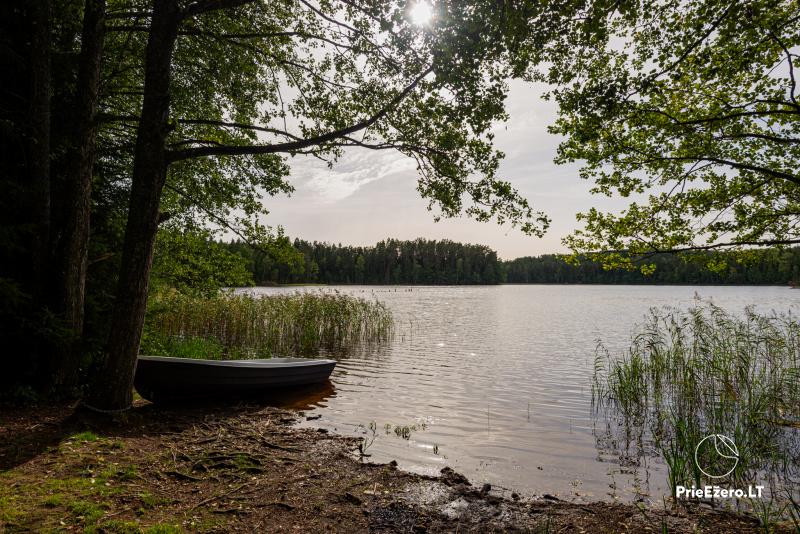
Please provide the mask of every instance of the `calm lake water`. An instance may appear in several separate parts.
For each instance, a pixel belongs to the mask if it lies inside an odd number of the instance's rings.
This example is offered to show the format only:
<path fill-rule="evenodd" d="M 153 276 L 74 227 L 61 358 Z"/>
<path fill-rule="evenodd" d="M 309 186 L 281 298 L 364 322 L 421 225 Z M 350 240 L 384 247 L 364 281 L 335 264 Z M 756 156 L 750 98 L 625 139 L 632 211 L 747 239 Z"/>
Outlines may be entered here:
<path fill-rule="evenodd" d="M 299 291 L 338 291 L 383 302 L 392 310 L 396 323 L 396 338 L 385 346 L 340 359 L 332 378 L 333 387 L 305 401 L 309 425 L 375 440 L 367 450 L 374 462 L 397 460 L 402 468 L 419 473 L 436 473 L 447 465 L 467 475 L 475 483 L 485 483 L 528 495 L 550 493 L 566 499 L 631 499 L 640 491 L 658 503 L 667 490 L 665 465 L 655 457 L 642 466 L 632 466 L 615 441 L 604 438 L 605 421 L 592 416 L 591 383 L 596 345 L 601 340 L 613 355 L 627 349 L 632 332 L 652 307 L 690 308 L 698 295 L 736 313 L 752 305 L 757 311 L 798 312 L 800 291 L 779 287 L 601 286 L 506 285 L 470 287 L 349 286 L 318 288 L 253 288 L 255 294 L 272 294 Z M 397 435 L 394 428 L 408 426 L 411 434 Z"/>

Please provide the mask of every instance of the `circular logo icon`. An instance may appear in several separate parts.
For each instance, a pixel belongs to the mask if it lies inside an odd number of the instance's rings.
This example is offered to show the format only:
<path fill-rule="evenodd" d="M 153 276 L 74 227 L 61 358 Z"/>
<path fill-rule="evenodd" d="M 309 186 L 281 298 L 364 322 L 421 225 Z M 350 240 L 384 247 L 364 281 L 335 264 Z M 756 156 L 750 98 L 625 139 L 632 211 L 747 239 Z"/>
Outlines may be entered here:
<path fill-rule="evenodd" d="M 739 460 L 739 452 L 733 440 L 727 436 L 720 434 L 711 434 L 702 439 L 698 444 L 695 450 L 695 462 L 697 466 L 703 474 L 710 478 L 722 478 L 726 477 L 732 473 L 738 464 Z"/>

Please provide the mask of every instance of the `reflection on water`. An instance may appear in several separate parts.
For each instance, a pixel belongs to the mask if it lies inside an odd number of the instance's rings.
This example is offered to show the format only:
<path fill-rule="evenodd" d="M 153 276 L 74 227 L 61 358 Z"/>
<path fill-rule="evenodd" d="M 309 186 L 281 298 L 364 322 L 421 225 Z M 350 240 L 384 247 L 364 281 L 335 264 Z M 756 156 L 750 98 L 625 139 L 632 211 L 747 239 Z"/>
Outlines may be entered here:
<path fill-rule="evenodd" d="M 325 407 L 327 399 L 336 396 L 336 387 L 329 379 L 322 383 L 274 389 L 268 392 L 259 391 L 251 393 L 232 397 L 210 396 L 201 399 L 190 397 L 174 400 L 168 403 L 158 403 L 175 409 L 203 407 L 207 408 L 223 406 L 249 405 L 281 408 L 301 411 Z"/>
<path fill-rule="evenodd" d="M 632 499 L 646 493 L 658 500 L 666 491 L 666 469 L 658 457 L 633 458 L 637 453 L 603 422 L 592 417 L 591 386 L 595 348 L 599 339 L 613 353 L 627 348 L 633 327 L 642 321 L 649 308 L 666 305 L 689 308 L 696 293 L 734 312 L 752 304 L 760 311 L 795 309 L 800 293 L 782 287 L 510 286 L 464 287 L 370 287 L 344 286 L 327 289 L 380 300 L 392 309 L 396 322 L 396 338 L 387 346 L 342 356 L 331 378 L 336 393 L 309 403 L 312 415 L 322 417 L 304 424 L 320 426 L 348 435 L 365 435 L 374 421 L 374 441 L 368 450 L 374 461 L 397 460 L 402 468 L 432 474 L 448 464 L 474 480 L 531 494 L 552 493 L 563 497 Z M 256 288 L 251 291 L 263 294 L 321 289 L 310 288 Z M 394 433 L 397 426 L 417 429 L 404 436 Z"/>
<path fill-rule="evenodd" d="M 259 394 L 258 401 L 265 405 L 294 410 L 307 410 L 317 408 L 324 408 L 329 398 L 336 397 L 336 388 L 332 382 L 329 380 L 324 383 L 278 390 L 272 393 L 266 394 Z"/>

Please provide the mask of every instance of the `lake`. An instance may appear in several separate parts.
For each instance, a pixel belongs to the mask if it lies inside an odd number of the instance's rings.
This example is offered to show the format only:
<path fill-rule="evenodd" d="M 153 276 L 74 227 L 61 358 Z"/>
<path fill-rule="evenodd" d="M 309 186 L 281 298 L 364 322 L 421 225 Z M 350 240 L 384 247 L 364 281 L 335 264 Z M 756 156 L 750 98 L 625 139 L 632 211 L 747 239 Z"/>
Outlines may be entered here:
<path fill-rule="evenodd" d="M 342 434 L 367 437 L 371 462 L 397 461 L 402 469 L 433 475 L 446 465 L 463 473 L 477 484 L 486 483 L 525 495 L 549 493 L 567 499 L 631 499 L 643 494 L 658 503 L 668 491 L 665 465 L 657 458 L 646 459 L 642 465 L 632 465 L 618 443 L 604 434 L 605 422 L 593 416 L 591 389 L 595 351 L 599 340 L 614 355 L 627 349 L 634 327 L 643 321 L 650 307 L 670 306 L 686 310 L 699 296 L 735 313 L 751 305 L 759 312 L 797 312 L 800 291 L 779 287 L 684 286 L 506 285 L 498 286 L 367 286 L 251 288 L 256 295 L 303 291 L 337 291 L 383 302 L 393 311 L 396 324 L 395 339 L 384 346 L 341 357 L 332 378 L 333 389 L 305 402 L 307 425 L 326 428 Z"/>

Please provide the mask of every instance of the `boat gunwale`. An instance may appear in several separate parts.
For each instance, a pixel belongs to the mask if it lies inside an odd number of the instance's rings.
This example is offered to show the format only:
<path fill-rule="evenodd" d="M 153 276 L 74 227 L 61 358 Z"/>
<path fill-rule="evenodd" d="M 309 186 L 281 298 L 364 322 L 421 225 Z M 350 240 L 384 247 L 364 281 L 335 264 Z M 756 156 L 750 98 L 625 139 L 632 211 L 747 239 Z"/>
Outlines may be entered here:
<path fill-rule="evenodd" d="M 210 366 L 240 368 L 281 368 L 325 366 L 338 363 L 336 360 L 328 359 L 294 358 L 257 359 L 241 360 L 213 360 L 159 356 L 139 356 L 136 361 L 171 364 L 187 364 L 201 366 Z"/>

